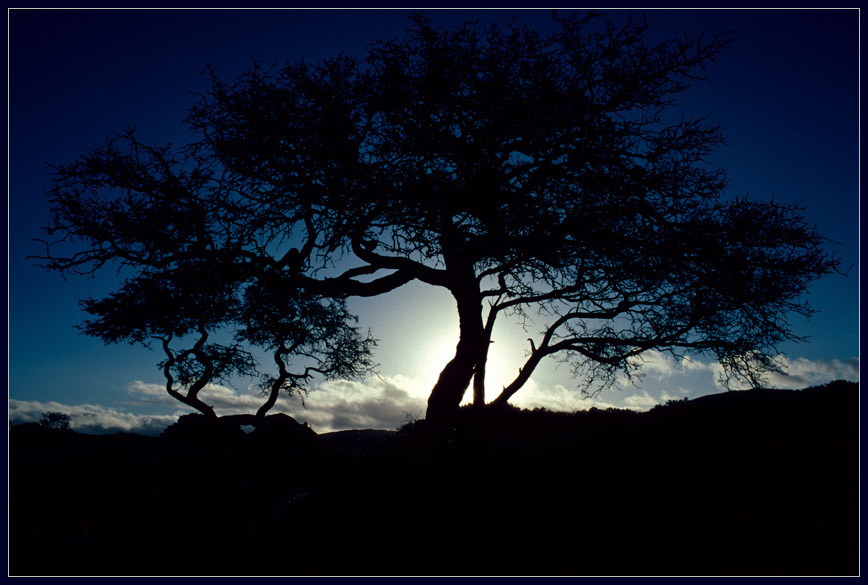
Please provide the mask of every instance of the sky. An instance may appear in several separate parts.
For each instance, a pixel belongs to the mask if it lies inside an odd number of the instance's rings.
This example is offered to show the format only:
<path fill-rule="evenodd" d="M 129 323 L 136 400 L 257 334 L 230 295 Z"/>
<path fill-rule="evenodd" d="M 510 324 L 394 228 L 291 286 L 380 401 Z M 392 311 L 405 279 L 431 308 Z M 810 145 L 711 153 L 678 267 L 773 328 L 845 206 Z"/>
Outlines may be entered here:
<path fill-rule="evenodd" d="M 68 162 L 117 131 L 133 125 L 144 142 L 182 144 L 189 138 L 180 124 L 197 91 L 206 89 L 205 64 L 215 65 L 221 78 L 232 80 L 256 60 L 265 64 L 330 57 L 340 53 L 361 55 L 369 41 L 400 37 L 409 25 L 409 10 L 9 10 L 7 256 L 8 296 L 8 391 L 10 424 L 38 420 L 44 411 L 70 413 L 73 428 L 89 433 L 124 431 L 156 434 L 189 409 L 167 397 L 156 353 L 138 346 L 106 346 L 74 329 L 84 318 L 78 299 L 107 294 L 119 283 L 110 269 L 92 279 L 59 276 L 42 270 L 28 256 L 43 252 L 38 242 L 49 211 L 42 195 L 49 182 L 45 164 Z M 711 33 L 731 31 L 737 40 L 706 71 L 713 83 L 698 85 L 679 99 L 678 108 L 690 115 L 706 115 L 721 124 L 728 142 L 711 160 L 729 169 L 730 194 L 802 204 L 805 217 L 830 238 L 829 250 L 841 258 L 847 276 L 830 275 L 812 285 L 806 297 L 819 312 L 810 320 L 793 317 L 793 332 L 811 338 L 807 343 L 781 345 L 789 375 L 770 378 L 773 387 L 798 389 L 839 379 L 859 380 L 859 22 L 857 10 L 646 10 L 655 34 L 671 38 L 690 28 Z M 427 394 L 457 343 L 457 314 L 450 295 L 416 282 L 378 298 L 353 300 L 349 306 L 380 341 L 375 357 L 379 373 L 364 380 L 315 383 L 307 397 L 283 397 L 272 412 L 286 412 L 320 432 L 357 428 L 393 428 L 424 415 Z M 593 407 L 645 410 L 665 401 L 724 391 L 716 382 L 720 367 L 706 359 L 676 361 L 665 354 L 650 353 L 642 382 L 605 392 L 592 399 L 582 397 L 567 368 L 544 362 L 510 403 L 521 407 L 571 411 Z M 530 333 L 503 321 L 495 331 L 487 382 L 492 396 L 518 372 Z M 243 385 L 206 387 L 201 396 L 221 413 L 253 412 L 264 400 Z M 427 10 L 437 26 L 450 26 L 468 17 L 487 20 L 521 14 L 536 26 L 549 26 L 549 10 Z M 626 11 L 606 11 L 614 19 L 626 18 Z"/>

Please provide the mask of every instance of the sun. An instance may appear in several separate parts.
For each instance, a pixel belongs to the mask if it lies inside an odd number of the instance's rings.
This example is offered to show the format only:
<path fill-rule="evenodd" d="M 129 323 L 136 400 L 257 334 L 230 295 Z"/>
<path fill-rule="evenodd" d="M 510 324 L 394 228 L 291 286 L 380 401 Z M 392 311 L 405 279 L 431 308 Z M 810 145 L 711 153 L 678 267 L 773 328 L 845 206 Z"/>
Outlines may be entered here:
<path fill-rule="evenodd" d="M 420 345 L 416 369 L 416 376 L 423 388 L 430 392 L 436 383 L 442 370 L 454 357 L 457 344 L 457 335 L 444 334 L 433 338 L 428 342 Z"/>
<path fill-rule="evenodd" d="M 486 401 L 491 401 L 499 395 L 502 389 L 514 380 L 521 364 L 521 353 L 516 351 L 516 344 L 510 340 L 495 339 L 490 347 L 486 365 Z M 434 338 L 428 343 L 420 344 L 414 378 L 419 384 L 420 389 L 429 393 L 436 383 L 442 370 L 454 357 L 458 338 L 454 335 L 444 334 Z M 470 404 L 473 399 L 472 389 L 468 388 L 461 404 Z"/>
<path fill-rule="evenodd" d="M 519 367 L 523 364 L 522 352 L 518 350 L 517 340 L 511 337 L 501 336 L 501 338 L 495 338 L 490 346 L 486 362 L 485 381 L 486 402 L 490 402 L 498 396 L 504 387 L 510 384 L 517 376 L 519 372 Z M 469 404 L 473 401 L 472 392 L 467 392 L 461 404 Z"/>
<path fill-rule="evenodd" d="M 377 350 L 379 361 L 386 366 L 385 375 L 395 375 L 404 378 L 403 385 L 414 397 L 427 400 L 443 369 L 455 356 L 460 334 L 459 322 L 454 300 L 446 290 L 414 284 L 388 294 L 388 298 L 356 300 L 354 308 L 359 314 L 375 314 L 378 318 L 371 322 L 375 335 L 383 338 Z M 495 324 L 486 365 L 486 401 L 494 400 L 506 386 L 516 378 L 527 357 L 529 331 L 501 316 Z M 473 393 L 470 389 L 465 395 L 463 403 L 471 402 Z M 402 335 L 376 335 L 380 332 L 398 332 Z M 412 320 L 398 319 L 402 315 L 412 315 Z"/>

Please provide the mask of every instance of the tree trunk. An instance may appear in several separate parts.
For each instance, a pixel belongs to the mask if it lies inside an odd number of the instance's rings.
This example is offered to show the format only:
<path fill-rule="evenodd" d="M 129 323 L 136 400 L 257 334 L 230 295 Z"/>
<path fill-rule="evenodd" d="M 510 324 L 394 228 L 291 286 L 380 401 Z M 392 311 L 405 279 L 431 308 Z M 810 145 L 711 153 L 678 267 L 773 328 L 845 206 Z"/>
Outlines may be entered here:
<path fill-rule="evenodd" d="M 472 380 L 478 364 L 488 346 L 482 321 L 482 307 L 481 298 L 475 276 L 449 288 L 457 302 L 460 334 L 455 356 L 443 369 L 429 397 L 425 421 L 436 426 L 446 424 L 456 415 L 464 395 Z"/>
<path fill-rule="evenodd" d="M 174 388 L 174 379 L 171 373 L 171 369 L 176 362 L 176 355 L 169 349 L 170 337 L 161 339 L 163 348 L 168 358 L 164 364 L 163 368 L 166 381 L 166 389 L 168 394 L 175 399 L 197 410 L 207 418 L 211 420 L 217 420 L 217 415 L 213 408 L 198 398 L 198 393 L 210 380 L 213 375 L 213 363 L 200 351 L 202 346 L 207 338 L 207 333 L 202 330 L 202 337 L 193 348 L 197 360 L 205 366 L 205 372 L 191 387 L 185 395 Z"/>
<path fill-rule="evenodd" d="M 480 354 L 476 366 L 473 382 L 473 403 L 475 412 L 480 416 L 484 409 L 486 400 L 485 381 L 488 353 L 492 340 L 493 329 L 497 312 L 493 306 L 490 311 L 484 327 L 484 342 L 482 347 L 480 347 Z"/>
<path fill-rule="evenodd" d="M 473 381 L 473 401 L 474 409 L 479 410 L 483 408 L 485 404 L 485 380 L 487 357 L 487 352 L 478 358 L 475 370 Z"/>
<path fill-rule="evenodd" d="M 196 397 L 186 397 L 176 391 L 175 393 L 170 393 L 173 397 L 187 405 L 197 410 L 207 418 L 211 420 L 216 420 L 219 418 L 213 408 Z"/>
<path fill-rule="evenodd" d="M 259 420 L 263 420 L 267 413 L 276 403 L 279 396 L 279 392 L 284 383 L 289 376 L 286 370 L 286 366 L 282 358 L 286 354 L 291 351 L 281 343 L 274 353 L 273 358 L 279 370 L 279 376 L 272 384 L 269 396 L 267 400 L 258 410 L 256 414 Z"/>
<path fill-rule="evenodd" d="M 429 397 L 426 415 L 426 420 L 433 425 L 438 426 L 446 423 L 453 419 L 459 408 L 460 404 L 473 376 L 475 365 L 475 361 L 472 356 L 473 352 L 462 348 L 461 342 L 456 349 L 456 355 L 446 366 L 441 373 Z"/>

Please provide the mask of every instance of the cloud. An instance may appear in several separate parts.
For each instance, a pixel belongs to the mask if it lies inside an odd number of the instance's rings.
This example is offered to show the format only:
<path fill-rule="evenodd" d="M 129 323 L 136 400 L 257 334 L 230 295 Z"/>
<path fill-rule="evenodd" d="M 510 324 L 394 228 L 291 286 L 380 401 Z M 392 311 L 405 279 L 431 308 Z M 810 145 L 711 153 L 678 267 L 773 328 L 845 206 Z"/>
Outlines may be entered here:
<path fill-rule="evenodd" d="M 644 391 L 640 394 L 634 394 L 624 398 L 623 402 L 626 407 L 631 410 L 637 410 L 641 411 L 648 410 L 660 403 L 661 401 L 651 396 L 648 391 Z"/>
<path fill-rule="evenodd" d="M 835 380 L 859 381 L 859 357 L 854 357 L 847 360 L 828 359 L 810 360 L 803 358 L 790 359 L 782 356 L 779 360 L 786 374 L 770 374 L 768 386 L 778 388 L 802 389 L 812 386 L 820 385 Z"/>
<path fill-rule="evenodd" d="M 642 376 L 634 386 L 625 379 L 620 379 L 616 387 L 604 391 L 592 398 L 584 398 L 577 387 L 568 388 L 561 384 L 543 385 L 532 380 L 511 399 L 510 403 L 523 408 L 543 407 L 552 410 L 576 411 L 593 407 L 603 409 L 611 407 L 638 410 L 647 410 L 658 404 L 663 404 L 670 400 L 689 399 L 726 391 L 720 384 L 719 379 L 722 369 L 719 363 L 686 358 L 677 359 L 670 355 L 655 351 L 650 351 L 642 356 Z M 770 374 L 766 386 L 784 389 L 802 389 L 827 383 L 836 380 L 859 381 L 859 359 L 837 360 L 822 359 L 814 360 L 803 358 L 789 359 L 782 356 L 778 361 L 787 374 Z"/>
<path fill-rule="evenodd" d="M 39 421 L 43 413 L 51 411 L 60 412 L 70 415 L 70 427 L 79 432 L 93 434 L 128 432 L 149 435 L 158 435 L 168 426 L 176 422 L 179 416 L 196 411 L 180 403 L 167 394 L 164 385 L 144 382 L 138 380 L 131 383 L 127 389 L 130 398 L 118 403 L 119 407 L 87 404 L 83 405 L 70 405 L 52 401 L 44 402 L 9 399 L 9 424 L 18 424 Z M 246 412 L 253 413 L 264 402 L 264 398 L 255 392 L 241 393 L 231 388 L 217 385 L 208 385 L 201 391 L 200 396 L 205 402 L 213 406 L 218 415 L 234 414 Z M 288 412 L 276 408 L 274 412 Z"/>
<path fill-rule="evenodd" d="M 576 388 L 569 388 L 560 384 L 549 386 L 542 385 L 532 378 L 512 398 L 509 403 L 515 406 L 527 409 L 544 408 L 548 410 L 570 412 L 586 410 L 593 408 L 604 409 L 616 407 L 616 402 L 609 400 L 610 395 L 603 393 L 594 397 L 585 396 Z"/>
<path fill-rule="evenodd" d="M 414 380 L 399 376 L 386 378 L 373 377 L 361 382 L 343 380 L 324 382 L 310 391 L 306 397 L 282 395 L 270 413 L 287 413 L 300 422 L 308 422 L 318 433 L 361 428 L 396 429 L 409 419 L 424 417 L 427 398 Z M 70 415 L 72 428 L 80 432 L 96 434 L 112 433 L 121 431 L 152 435 L 157 435 L 183 414 L 194 411 L 170 397 L 163 385 L 136 380 L 128 386 L 129 397 L 118 408 L 96 405 L 71 405 L 52 401 L 48 402 L 9 400 L 9 424 L 17 424 L 39 421 L 43 413 L 51 411 L 62 412 Z M 257 390 L 243 391 L 220 385 L 208 385 L 201 391 L 200 397 L 215 409 L 218 415 L 253 413 L 263 404 L 265 397 Z M 134 411 L 149 410 L 167 411 L 171 414 L 137 414 L 123 409 Z"/>
<path fill-rule="evenodd" d="M 100 434 L 122 432 L 128 432 L 146 435 L 158 435 L 169 425 L 177 420 L 177 415 L 137 415 L 112 408 L 95 405 L 68 405 L 52 401 L 44 402 L 9 399 L 9 425 L 39 421 L 45 412 L 60 412 L 70 415 L 70 427 L 81 433 Z"/>
<path fill-rule="evenodd" d="M 640 376 L 631 381 L 623 377 L 619 378 L 613 387 L 606 389 L 591 397 L 583 395 L 577 381 L 575 386 L 569 388 L 561 384 L 547 384 L 531 381 L 515 395 L 510 402 L 516 406 L 527 408 L 543 407 L 551 410 L 576 411 L 594 408 L 603 409 L 614 408 L 644 411 L 672 399 L 693 398 L 722 391 L 716 384 L 717 370 L 714 364 L 687 358 L 676 358 L 669 354 L 653 350 L 642 354 Z"/>
<path fill-rule="evenodd" d="M 244 392 L 223 385 L 209 384 L 200 391 L 199 396 L 204 402 L 212 406 L 219 415 L 247 413 L 254 413 L 266 401 L 266 396 L 257 389 L 251 388 Z M 178 402 L 167 393 L 164 385 L 144 382 L 137 380 L 130 384 L 128 391 L 132 399 L 123 403 L 132 406 L 160 405 L 180 408 L 187 412 L 193 412 L 193 410 Z"/>
<path fill-rule="evenodd" d="M 411 419 L 424 417 L 429 389 L 414 379 L 400 376 L 375 377 L 362 381 L 337 380 L 324 382 L 315 387 L 305 396 L 281 396 L 271 413 L 286 413 L 300 422 L 306 422 L 319 433 L 348 429 L 395 429 Z M 645 356 L 644 377 L 634 386 L 626 383 L 592 397 L 584 397 L 578 388 L 556 383 L 546 384 L 532 378 L 510 401 L 514 406 L 572 412 L 594 408 L 623 408 L 642 411 L 674 399 L 693 398 L 723 391 L 717 380 L 720 369 L 719 363 L 694 360 L 678 360 L 667 354 L 650 352 Z M 72 428 L 81 432 L 98 434 L 122 431 L 156 436 L 182 414 L 194 411 L 169 397 L 163 385 L 134 380 L 128 387 L 129 399 L 115 407 L 96 405 L 68 405 L 53 401 L 41 402 L 9 399 L 9 424 L 37 422 L 45 412 L 54 411 L 70 414 Z M 769 387 L 800 389 L 840 379 L 859 382 L 859 359 L 837 360 L 781 359 L 781 365 L 786 368 L 786 375 L 774 375 L 769 378 Z M 199 395 L 221 415 L 255 412 L 266 398 L 256 389 L 243 391 L 220 385 L 208 385 Z"/>
<path fill-rule="evenodd" d="M 419 390 L 419 385 L 412 379 L 400 376 L 390 377 L 375 377 L 362 381 L 337 380 L 323 382 L 316 386 L 305 396 L 295 396 L 281 395 L 270 414 L 279 413 L 288 414 L 300 422 L 306 422 L 319 433 L 350 429 L 374 428 L 379 429 L 395 429 L 405 423 L 410 418 L 424 417 L 427 395 Z M 207 385 L 200 393 L 200 398 L 215 409 L 218 415 L 245 413 L 255 413 L 265 400 L 265 396 L 255 389 L 244 392 L 222 385 Z M 134 399 L 129 404 L 178 404 L 166 393 L 163 385 L 135 381 L 129 388 Z"/>
<path fill-rule="evenodd" d="M 363 382 L 341 380 L 322 383 L 305 397 L 302 406 L 300 398 L 290 398 L 289 414 L 298 420 L 309 424 L 318 432 L 357 428 L 396 429 L 411 418 L 423 417 L 427 404 L 426 397 L 419 396 L 411 379 L 400 377 L 372 377 Z"/>

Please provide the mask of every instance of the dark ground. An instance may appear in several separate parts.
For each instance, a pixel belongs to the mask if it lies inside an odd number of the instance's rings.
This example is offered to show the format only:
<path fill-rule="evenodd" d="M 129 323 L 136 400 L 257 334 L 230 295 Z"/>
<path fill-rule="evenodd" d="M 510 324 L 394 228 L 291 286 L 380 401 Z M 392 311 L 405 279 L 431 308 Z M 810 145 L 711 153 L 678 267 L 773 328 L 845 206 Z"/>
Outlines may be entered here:
<path fill-rule="evenodd" d="M 729 393 L 663 406 L 642 414 L 615 410 L 567 414 L 511 410 L 486 416 L 484 430 L 477 431 L 468 409 L 455 428 L 432 439 L 421 422 L 398 431 L 356 431 L 316 435 L 284 418 L 273 417 L 273 426 L 245 435 L 240 430 L 207 428 L 192 416 L 158 438 L 125 434 L 94 436 L 24 424 L 10 429 L 9 494 L 9 575 L 855 575 L 859 573 L 859 385 L 838 382 L 802 391 L 771 390 Z"/>

